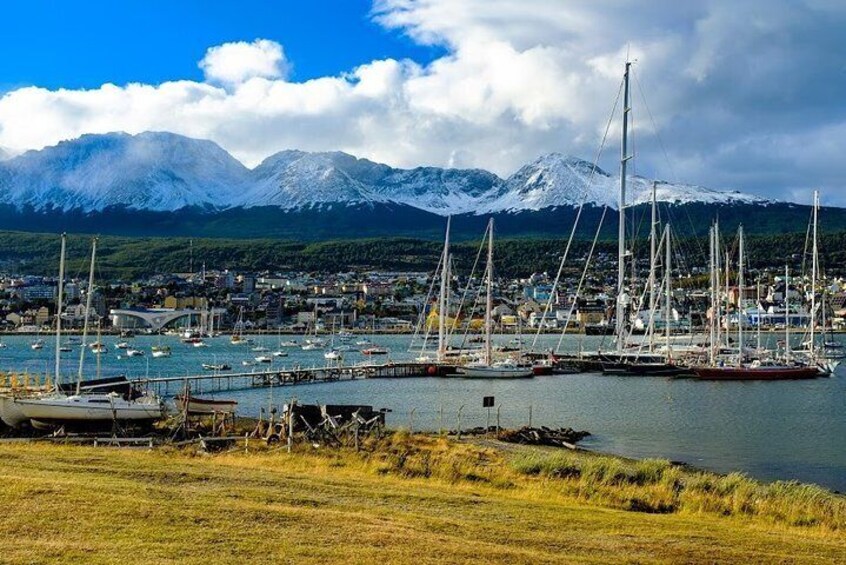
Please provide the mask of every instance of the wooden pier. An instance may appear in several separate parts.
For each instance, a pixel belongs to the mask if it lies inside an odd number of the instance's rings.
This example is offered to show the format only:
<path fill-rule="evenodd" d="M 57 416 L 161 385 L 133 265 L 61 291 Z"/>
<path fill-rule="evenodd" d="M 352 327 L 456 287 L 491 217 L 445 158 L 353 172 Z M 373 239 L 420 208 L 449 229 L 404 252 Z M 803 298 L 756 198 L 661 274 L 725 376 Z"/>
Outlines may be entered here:
<path fill-rule="evenodd" d="M 453 368 L 433 363 L 399 362 L 395 363 L 354 365 L 350 366 L 298 367 L 246 372 L 216 371 L 199 374 L 167 377 L 133 379 L 132 383 L 145 387 L 163 397 L 172 396 L 183 392 L 187 384 L 190 388 L 192 394 L 199 394 L 223 391 L 245 390 L 253 388 L 348 381 L 372 378 L 396 378 L 447 375 Z"/>

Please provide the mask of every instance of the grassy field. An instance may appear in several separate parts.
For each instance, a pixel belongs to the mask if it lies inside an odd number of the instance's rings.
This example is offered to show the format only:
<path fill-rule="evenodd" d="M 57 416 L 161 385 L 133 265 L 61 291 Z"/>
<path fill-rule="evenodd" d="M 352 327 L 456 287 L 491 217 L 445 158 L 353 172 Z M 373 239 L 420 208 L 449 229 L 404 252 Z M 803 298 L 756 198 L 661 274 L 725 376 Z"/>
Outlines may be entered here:
<path fill-rule="evenodd" d="M 615 458 L 491 444 L 458 444 L 444 440 L 398 434 L 363 452 L 317 450 L 301 445 L 294 455 L 258 447 L 214 456 L 165 448 L 151 450 L 79 447 L 29 443 L 0 443 L 0 562 L 5 563 L 410 563 L 564 563 L 568 562 L 693 563 L 832 563 L 846 559 L 846 501 L 821 489 L 791 485 L 764 486 L 739 476 L 723 477 L 679 469 L 661 461 L 632 462 Z"/>

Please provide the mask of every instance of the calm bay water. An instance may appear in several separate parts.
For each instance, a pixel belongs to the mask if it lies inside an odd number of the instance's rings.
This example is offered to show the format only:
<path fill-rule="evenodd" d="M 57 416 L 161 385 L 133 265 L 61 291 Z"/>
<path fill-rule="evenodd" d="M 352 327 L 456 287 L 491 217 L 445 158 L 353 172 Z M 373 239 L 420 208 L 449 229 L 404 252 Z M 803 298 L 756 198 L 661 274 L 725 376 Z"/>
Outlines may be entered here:
<path fill-rule="evenodd" d="M 239 400 L 239 410 L 244 416 L 257 416 L 260 406 L 280 405 L 294 395 L 300 402 L 330 404 L 360 403 L 393 410 L 387 417 L 390 425 L 434 430 L 442 427 L 455 429 L 461 405 L 463 428 L 485 424 L 489 414 L 481 407 L 483 396 L 495 395 L 502 426 L 526 425 L 531 415 L 533 425 L 566 426 L 589 431 L 594 435 L 582 444 L 592 449 L 634 457 L 665 457 L 721 472 L 740 470 L 763 480 L 794 479 L 846 492 L 846 365 L 834 377 L 807 381 L 758 382 L 702 382 L 692 379 L 609 377 L 593 374 L 567 375 L 500 381 L 430 378 L 365 380 L 219 393 Z M 201 373 L 201 363 L 229 363 L 235 371 L 252 370 L 240 363 L 257 355 L 246 346 L 232 346 L 226 337 L 207 340 L 209 347 L 195 348 L 168 337 L 138 337 L 130 340 L 131 346 L 146 350 L 146 356 L 126 358 L 125 353 L 112 347 L 119 339 L 109 336 L 102 339 L 110 348 L 101 358 L 102 376 L 124 374 L 130 377 L 172 376 Z M 46 345 L 41 351 L 30 350 L 31 336 L 6 336 L 1 340 L 8 346 L 0 351 L 0 370 L 41 374 L 53 368 L 52 339 L 45 335 Z M 324 366 L 323 351 L 307 352 L 291 347 L 287 358 L 275 358 L 273 366 Z M 377 336 L 372 342 L 390 348 L 392 360 L 414 358 L 418 353 L 407 353 L 410 336 Z M 564 350 L 595 349 L 602 338 L 567 336 Z M 76 374 L 79 350 L 77 345 L 72 353 L 63 353 L 62 371 L 67 377 Z M 150 356 L 150 347 L 159 343 L 173 347 L 173 357 L 156 360 Z M 255 342 L 276 350 L 280 339 L 275 336 L 254 337 Z M 86 355 L 85 372 L 91 379 L 96 369 L 94 355 Z M 558 341 L 558 336 L 542 336 L 538 345 L 549 348 Z M 347 352 L 347 364 L 366 360 L 361 353 Z"/>

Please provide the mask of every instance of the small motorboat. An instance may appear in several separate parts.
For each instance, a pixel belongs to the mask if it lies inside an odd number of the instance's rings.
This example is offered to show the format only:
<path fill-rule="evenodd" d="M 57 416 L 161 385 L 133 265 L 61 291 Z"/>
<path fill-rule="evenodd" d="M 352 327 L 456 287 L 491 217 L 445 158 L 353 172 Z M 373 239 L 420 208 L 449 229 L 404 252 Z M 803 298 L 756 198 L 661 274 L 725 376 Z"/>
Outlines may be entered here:
<path fill-rule="evenodd" d="M 144 355 L 144 351 L 139 349 L 127 349 L 126 352 L 126 356 L 129 357 L 139 357 Z"/>
<path fill-rule="evenodd" d="M 151 353 L 154 358 L 162 358 L 171 356 L 171 351 L 170 347 L 166 346 L 155 346 L 151 348 Z"/>
<path fill-rule="evenodd" d="M 280 347 L 299 347 L 298 341 L 294 340 L 286 340 L 288 341 L 283 341 L 279 343 Z"/>
<path fill-rule="evenodd" d="M 287 357 L 289 353 L 283 350 L 278 350 L 272 353 L 272 355 L 275 357 Z"/>
<path fill-rule="evenodd" d="M 389 351 L 385 348 L 377 346 L 372 347 L 366 348 L 361 350 L 361 354 L 370 356 L 373 355 L 387 355 Z"/>
<path fill-rule="evenodd" d="M 229 364 L 209 364 L 205 363 L 201 365 L 203 369 L 209 371 L 228 371 L 233 369 Z"/>
<path fill-rule="evenodd" d="M 272 362 L 272 358 L 271 356 L 263 355 L 259 355 L 261 356 L 256 356 L 254 359 L 256 363 L 270 363 Z"/>
<path fill-rule="evenodd" d="M 335 350 L 332 350 L 325 353 L 324 352 L 324 357 L 326 360 L 333 361 L 337 361 L 342 359 L 342 355 L 339 351 Z"/>
<path fill-rule="evenodd" d="M 123 350 L 128 349 L 129 345 L 127 341 L 122 341 L 114 344 L 115 348 L 121 350 Z"/>
<path fill-rule="evenodd" d="M 44 345 L 44 341 L 40 339 L 38 339 L 33 341 L 30 345 L 31 349 L 34 350 L 38 350 L 43 349 Z"/>

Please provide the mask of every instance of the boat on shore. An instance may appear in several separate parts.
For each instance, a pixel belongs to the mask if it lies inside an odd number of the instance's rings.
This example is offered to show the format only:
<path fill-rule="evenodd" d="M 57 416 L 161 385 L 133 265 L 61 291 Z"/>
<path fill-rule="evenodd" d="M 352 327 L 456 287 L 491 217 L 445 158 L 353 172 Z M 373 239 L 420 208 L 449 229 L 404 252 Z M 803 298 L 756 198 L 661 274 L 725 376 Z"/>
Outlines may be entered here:
<path fill-rule="evenodd" d="M 235 414 L 238 402 L 236 400 L 222 399 L 209 399 L 181 394 L 176 396 L 177 407 L 191 415 Z"/>

